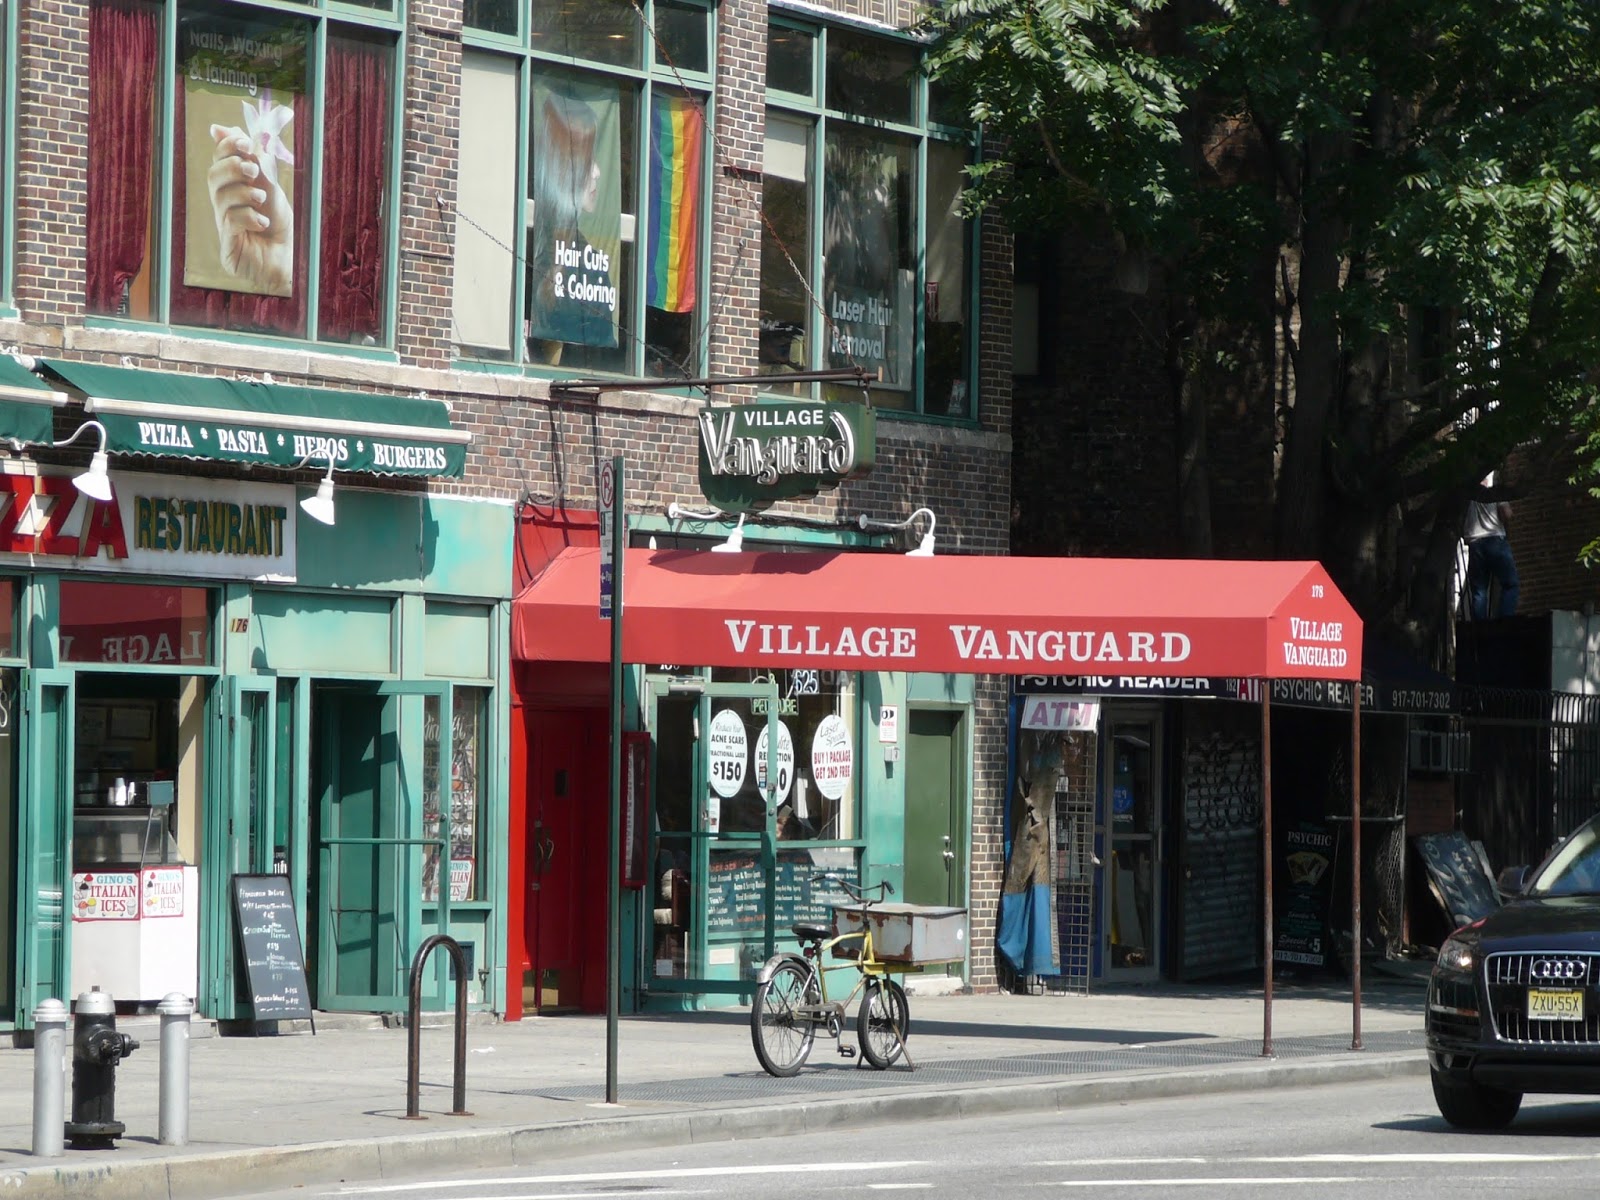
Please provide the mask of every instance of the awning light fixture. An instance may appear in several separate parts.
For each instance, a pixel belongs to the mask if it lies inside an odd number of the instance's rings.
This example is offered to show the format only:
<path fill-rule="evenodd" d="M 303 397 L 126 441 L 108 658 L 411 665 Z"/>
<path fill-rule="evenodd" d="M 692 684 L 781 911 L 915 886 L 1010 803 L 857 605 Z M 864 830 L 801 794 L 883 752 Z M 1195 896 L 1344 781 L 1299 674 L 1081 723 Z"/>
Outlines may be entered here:
<path fill-rule="evenodd" d="M 856 522 L 863 531 L 876 530 L 898 530 L 910 528 L 916 521 L 918 517 L 926 517 L 926 527 L 917 546 L 907 553 L 907 557 L 932 557 L 935 553 L 935 539 L 936 517 L 932 510 L 924 506 L 913 511 L 905 520 L 896 522 L 875 519 L 865 514 L 861 514 Z"/>
<path fill-rule="evenodd" d="M 726 541 L 710 547 L 713 552 L 732 553 L 738 553 L 742 551 L 743 531 L 745 520 L 745 515 L 741 513 L 734 528 Z"/>
<path fill-rule="evenodd" d="M 319 483 L 315 494 L 301 501 L 301 507 L 306 514 L 321 523 L 330 526 L 335 525 L 334 484 L 333 476 L 334 464 L 331 458 L 328 463 L 327 472 Z"/>
<path fill-rule="evenodd" d="M 74 484 L 80 492 L 98 502 L 105 502 L 112 499 L 112 491 L 108 476 L 107 433 L 105 426 L 97 420 L 90 420 L 85 422 L 68 438 L 50 443 L 52 449 L 74 443 L 86 431 L 93 430 L 98 432 L 99 443 L 87 470 L 73 479 Z"/>

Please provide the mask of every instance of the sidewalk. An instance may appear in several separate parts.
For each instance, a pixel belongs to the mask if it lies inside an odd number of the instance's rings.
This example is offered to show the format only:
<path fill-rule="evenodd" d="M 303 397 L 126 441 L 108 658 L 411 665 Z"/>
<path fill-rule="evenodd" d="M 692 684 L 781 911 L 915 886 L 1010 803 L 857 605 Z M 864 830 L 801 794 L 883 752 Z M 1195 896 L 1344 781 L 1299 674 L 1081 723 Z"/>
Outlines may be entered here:
<path fill-rule="evenodd" d="M 910 1049 L 916 1068 L 877 1072 L 840 1058 L 833 1042 L 819 1037 L 807 1068 L 795 1079 L 771 1079 L 753 1059 L 747 1008 L 663 1017 L 623 1017 L 618 1030 L 618 1105 L 605 1106 L 606 1024 L 602 1016 L 537 1017 L 514 1023 L 473 1022 L 467 1030 L 467 1116 L 451 1116 L 453 1031 L 443 1014 L 422 1032 L 421 1121 L 405 1121 L 408 1032 L 363 1018 L 319 1017 L 317 1034 L 222 1038 L 197 1022 L 191 1042 L 190 1144 L 178 1148 L 158 1145 L 159 1035 L 155 1020 L 120 1021 L 142 1045 L 118 1070 L 116 1115 L 129 1130 L 114 1150 L 72 1150 L 51 1161 L 31 1156 L 33 1051 L 0 1049 L 0 1197 L 198 1200 L 299 1184 L 378 1179 L 412 1169 L 515 1168 L 623 1142 L 634 1146 L 806 1132 L 843 1123 L 1013 1111 L 1049 1111 L 1080 1104 L 1427 1073 L 1422 1048 L 1423 989 L 1415 971 L 1407 980 L 1369 972 L 1363 981 L 1362 1050 L 1352 1051 L 1352 1007 L 1346 987 L 1277 985 L 1272 1008 L 1273 1057 L 1262 1057 L 1264 1010 L 1259 988 L 1160 986 L 1070 995 L 912 995 Z"/>

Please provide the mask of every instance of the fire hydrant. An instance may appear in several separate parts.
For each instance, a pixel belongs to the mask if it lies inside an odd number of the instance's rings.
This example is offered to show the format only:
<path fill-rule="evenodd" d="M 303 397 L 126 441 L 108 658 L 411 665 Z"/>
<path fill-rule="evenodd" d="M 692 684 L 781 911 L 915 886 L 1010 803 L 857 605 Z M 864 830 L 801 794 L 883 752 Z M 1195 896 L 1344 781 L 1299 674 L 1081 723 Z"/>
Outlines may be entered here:
<path fill-rule="evenodd" d="M 77 997 L 73 1046 L 71 1119 L 65 1126 L 66 1138 L 73 1148 L 85 1149 L 113 1148 L 114 1139 L 124 1135 L 125 1125 L 115 1119 L 115 1074 L 117 1065 L 137 1047 L 138 1043 L 127 1035 L 116 1033 L 115 1003 L 111 996 L 95 987 Z"/>

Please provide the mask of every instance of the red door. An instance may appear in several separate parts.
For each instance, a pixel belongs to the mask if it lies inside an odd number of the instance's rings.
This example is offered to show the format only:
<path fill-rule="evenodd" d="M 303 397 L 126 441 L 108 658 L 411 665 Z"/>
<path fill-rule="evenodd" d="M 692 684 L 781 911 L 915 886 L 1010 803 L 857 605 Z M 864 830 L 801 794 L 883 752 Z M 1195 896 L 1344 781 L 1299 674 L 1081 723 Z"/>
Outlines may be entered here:
<path fill-rule="evenodd" d="M 525 876 L 527 888 L 525 918 L 531 961 L 532 994 L 524 1002 L 535 1011 L 572 1010 L 604 1012 L 605 1002 L 608 776 L 608 713 L 602 708 L 539 709 L 531 714 Z"/>

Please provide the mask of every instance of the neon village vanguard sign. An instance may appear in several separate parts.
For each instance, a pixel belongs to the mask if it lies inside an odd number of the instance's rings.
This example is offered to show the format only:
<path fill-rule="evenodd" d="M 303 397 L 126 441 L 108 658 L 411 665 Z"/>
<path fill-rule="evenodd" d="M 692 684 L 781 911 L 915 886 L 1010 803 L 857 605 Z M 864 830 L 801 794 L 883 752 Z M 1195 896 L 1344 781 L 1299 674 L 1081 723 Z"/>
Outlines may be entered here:
<path fill-rule="evenodd" d="M 860 403 L 763 402 L 708 409 L 699 414 L 701 490 L 706 499 L 725 511 L 747 511 L 762 508 L 776 500 L 804 497 L 870 470 L 875 460 L 875 410 Z"/>

